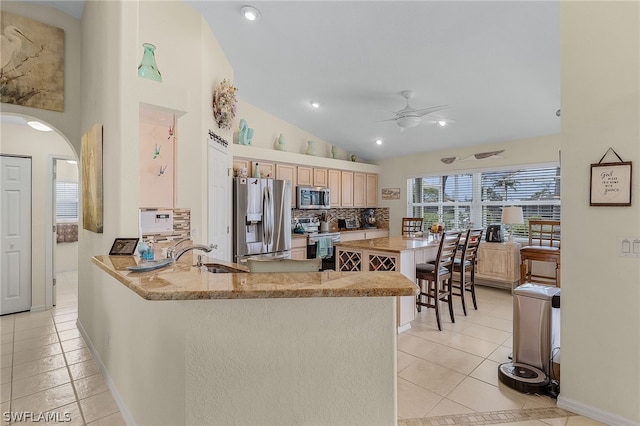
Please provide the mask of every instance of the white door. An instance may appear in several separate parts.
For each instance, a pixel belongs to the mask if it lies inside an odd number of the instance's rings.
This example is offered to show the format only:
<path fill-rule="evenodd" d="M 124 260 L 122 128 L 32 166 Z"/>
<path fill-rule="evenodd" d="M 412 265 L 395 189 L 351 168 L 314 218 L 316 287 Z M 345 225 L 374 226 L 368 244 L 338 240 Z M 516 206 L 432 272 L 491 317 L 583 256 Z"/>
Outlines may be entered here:
<path fill-rule="evenodd" d="M 0 233 L 0 314 L 5 314 L 29 310 L 32 302 L 31 297 L 31 204 L 31 159 L 22 157 L 0 156 L 0 179 L 1 187 L 0 210 L 1 218 Z"/>
<path fill-rule="evenodd" d="M 213 244 L 215 248 L 207 255 L 218 259 L 230 261 L 231 257 L 229 247 L 229 234 L 230 230 L 229 213 L 229 189 L 231 184 L 229 176 L 229 161 L 227 149 L 219 146 L 214 140 L 208 144 L 208 244 Z"/>

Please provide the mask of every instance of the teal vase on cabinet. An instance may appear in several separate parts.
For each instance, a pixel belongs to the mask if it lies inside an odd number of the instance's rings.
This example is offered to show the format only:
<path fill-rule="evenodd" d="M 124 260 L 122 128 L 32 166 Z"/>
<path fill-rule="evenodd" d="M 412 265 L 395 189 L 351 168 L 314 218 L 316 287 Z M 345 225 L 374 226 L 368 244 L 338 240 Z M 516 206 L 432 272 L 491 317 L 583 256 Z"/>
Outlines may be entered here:
<path fill-rule="evenodd" d="M 138 68 L 138 76 L 159 82 L 162 82 L 161 74 L 157 66 L 155 58 L 155 51 L 156 47 L 152 44 L 148 43 L 143 43 L 144 50 L 142 60 Z"/>

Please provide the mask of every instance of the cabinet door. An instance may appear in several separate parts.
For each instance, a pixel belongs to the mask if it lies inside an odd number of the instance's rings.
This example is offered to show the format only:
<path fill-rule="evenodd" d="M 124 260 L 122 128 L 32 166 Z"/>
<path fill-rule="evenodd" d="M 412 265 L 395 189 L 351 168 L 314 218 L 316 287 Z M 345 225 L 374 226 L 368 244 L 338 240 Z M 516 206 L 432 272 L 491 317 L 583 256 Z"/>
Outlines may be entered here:
<path fill-rule="evenodd" d="M 354 172 L 353 175 L 353 207 L 366 207 L 366 174 L 362 173 Z"/>
<path fill-rule="evenodd" d="M 328 185 L 327 169 L 318 168 L 314 168 L 313 171 L 313 181 L 315 186 L 327 187 Z"/>
<path fill-rule="evenodd" d="M 389 230 L 385 229 L 379 229 L 375 230 L 366 230 L 365 233 L 365 239 L 381 238 L 390 236 L 389 235 Z"/>
<path fill-rule="evenodd" d="M 233 166 L 234 174 L 235 176 L 235 171 L 241 169 L 247 169 L 247 173 L 250 173 L 251 171 L 250 169 L 251 161 L 247 159 L 238 158 L 234 158 L 233 161 Z"/>
<path fill-rule="evenodd" d="M 311 167 L 299 166 L 297 168 L 297 185 L 313 185 L 313 170 Z"/>
<path fill-rule="evenodd" d="M 292 248 L 291 251 L 291 259 L 294 259 L 303 260 L 307 258 L 307 251 L 306 247 L 304 248 Z"/>
<path fill-rule="evenodd" d="M 275 168 L 276 172 L 276 179 L 282 180 L 286 180 L 291 182 L 291 207 L 294 208 L 296 207 L 296 192 L 295 188 L 296 184 L 296 166 L 288 164 L 276 164 Z"/>
<path fill-rule="evenodd" d="M 256 175 L 256 170 L 258 170 L 261 178 L 275 178 L 275 164 L 270 162 L 257 161 L 253 161 L 252 164 L 251 175 L 249 175 L 253 177 L 255 173 Z"/>
<path fill-rule="evenodd" d="M 378 178 L 378 174 L 366 174 L 366 207 L 370 207 L 374 208 L 377 207 Z"/>
<path fill-rule="evenodd" d="M 328 182 L 328 186 L 330 190 L 330 203 L 332 208 L 341 207 L 341 172 L 338 170 L 328 170 L 328 176 L 327 178 Z"/>
<path fill-rule="evenodd" d="M 341 207 L 353 207 L 353 190 L 354 172 L 341 171 Z"/>

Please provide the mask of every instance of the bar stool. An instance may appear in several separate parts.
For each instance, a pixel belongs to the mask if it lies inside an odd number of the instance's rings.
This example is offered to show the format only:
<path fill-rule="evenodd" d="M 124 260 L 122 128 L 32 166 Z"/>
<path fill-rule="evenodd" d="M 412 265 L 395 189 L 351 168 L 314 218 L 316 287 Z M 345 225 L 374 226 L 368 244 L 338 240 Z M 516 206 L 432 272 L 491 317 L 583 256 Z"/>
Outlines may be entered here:
<path fill-rule="evenodd" d="M 453 271 L 460 274 L 459 284 L 455 282 L 451 285 L 453 286 L 452 295 L 461 297 L 463 312 L 466 317 L 467 313 L 465 295 L 466 291 L 471 293 L 474 309 L 477 310 L 477 306 L 475 290 L 475 269 L 478 249 L 482 238 L 483 229 L 469 229 L 466 233 L 461 255 L 454 260 Z M 467 282 L 466 275 L 467 271 L 471 274 Z"/>
<path fill-rule="evenodd" d="M 450 231 L 444 233 L 441 238 L 436 259 L 434 263 L 425 263 L 416 265 L 416 277 L 420 290 L 416 300 L 417 311 L 420 312 L 422 306 L 435 308 L 436 317 L 438 328 L 441 332 L 440 306 L 440 301 L 444 301 L 448 304 L 451 321 L 455 323 L 453 308 L 452 281 L 454 260 L 457 251 L 461 236 L 461 232 L 457 232 Z"/>

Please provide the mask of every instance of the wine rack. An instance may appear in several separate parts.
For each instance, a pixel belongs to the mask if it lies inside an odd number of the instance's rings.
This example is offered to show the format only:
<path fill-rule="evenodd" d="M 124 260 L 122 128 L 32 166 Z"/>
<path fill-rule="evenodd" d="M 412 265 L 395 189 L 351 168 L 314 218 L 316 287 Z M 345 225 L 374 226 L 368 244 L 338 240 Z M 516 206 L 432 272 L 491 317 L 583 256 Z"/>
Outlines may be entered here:
<path fill-rule="evenodd" d="M 369 271 L 397 271 L 397 261 L 396 257 L 392 257 L 379 255 L 370 255 L 369 260 Z"/>
<path fill-rule="evenodd" d="M 346 271 L 344 272 L 355 271 L 362 271 L 362 253 L 358 252 L 344 251 L 340 251 L 339 253 L 340 271 Z"/>

